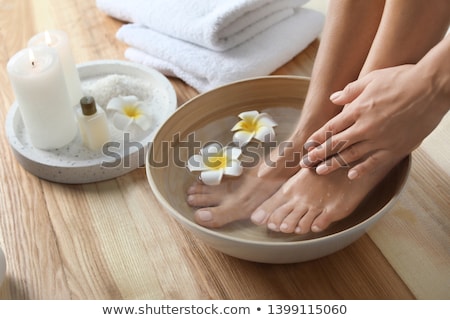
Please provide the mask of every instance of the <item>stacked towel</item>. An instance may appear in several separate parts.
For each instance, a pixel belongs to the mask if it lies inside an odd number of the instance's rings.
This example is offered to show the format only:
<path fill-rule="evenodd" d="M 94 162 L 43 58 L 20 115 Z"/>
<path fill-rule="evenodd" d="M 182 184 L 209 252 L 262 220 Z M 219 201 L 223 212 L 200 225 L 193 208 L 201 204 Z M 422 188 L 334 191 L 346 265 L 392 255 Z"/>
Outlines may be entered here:
<path fill-rule="evenodd" d="M 249 77 L 267 75 L 294 57 L 319 35 L 322 28 L 324 19 L 322 14 L 315 11 L 301 8 L 307 0 L 191 0 L 187 1 L 171 0 L 97 0 L 98 7 L 113 17 L 134 23 L 122 26 L 117 33 L 117 38 L 131 46 L 124 52 L 127 59 L 150 66 L 169 76 L 177 76 L 201 92 L 208 90 L 229 82 Z"/>
<path fill-rule="evenodd" d="M 223 51 L 235 46 L 245 41 L 274 24 L 293 14 L 293 8 L 299 7 L 310 0 L 194 0 L 97 0 L 97 6 L 106 13 L 118 19 L 141 24 L 158 32 L 214 50 Z"/>

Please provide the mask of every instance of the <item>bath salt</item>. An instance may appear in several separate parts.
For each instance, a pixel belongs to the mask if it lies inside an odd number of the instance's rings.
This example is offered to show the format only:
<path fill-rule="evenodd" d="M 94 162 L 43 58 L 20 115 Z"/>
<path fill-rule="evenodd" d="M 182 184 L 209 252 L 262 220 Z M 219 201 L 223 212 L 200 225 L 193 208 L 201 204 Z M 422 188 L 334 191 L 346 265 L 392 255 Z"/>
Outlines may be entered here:
<path fill-rule="evenodd" d="M 111 98 L 119 96 L 128 96 L 133 95 L 142 101 L 147 101 L 151 100 L 153 96 L 151 84 L 146 82 L 141 79 L 125 75 L 116 74 L 112 74 L 101 78 L 84 82 L 82 87 L 85 94 L 93 96 L 100 107 L 105 108 Z"/>

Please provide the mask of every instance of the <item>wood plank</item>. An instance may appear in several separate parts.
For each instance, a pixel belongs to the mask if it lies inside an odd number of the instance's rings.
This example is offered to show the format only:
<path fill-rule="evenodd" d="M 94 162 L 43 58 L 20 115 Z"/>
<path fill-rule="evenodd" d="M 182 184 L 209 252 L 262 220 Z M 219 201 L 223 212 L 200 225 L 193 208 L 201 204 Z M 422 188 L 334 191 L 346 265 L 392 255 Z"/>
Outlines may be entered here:
<path fill-rule="evenodd" d="M 450 176 L 441 171 L 434 170 L 440 166 L 420 147 L 413 155 L 413 167 L 406 187 L 399 200 L 398 204 L 375 225 L 368 233 L 417 298 L 422 299 L 450 299 L 450 222 L 449 215 L 450 193 Z"/>
<path fill-rule="evenodd" d="M 302 263 L 283 265 L 278 265 L 255 263 L 241 260 L 224 255 L 206 246 L 187 234 L 186 238 L 190 243 L 191 262 L 199 272 L 199 282 L 205 284 L 211 299 L 273 299 L 277 300 L 304 299 L 414 299 L 413 295 L 386 260 L 367 235 L 348 247 L 332 255 L 312 261 Z"/>

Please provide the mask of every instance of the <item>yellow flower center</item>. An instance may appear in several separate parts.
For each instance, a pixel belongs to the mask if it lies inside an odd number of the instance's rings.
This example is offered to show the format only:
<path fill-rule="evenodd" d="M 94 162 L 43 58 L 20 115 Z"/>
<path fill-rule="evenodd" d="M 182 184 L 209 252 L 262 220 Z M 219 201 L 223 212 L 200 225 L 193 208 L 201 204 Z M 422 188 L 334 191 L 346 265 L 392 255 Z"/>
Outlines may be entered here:
<path fill-rule="evenodd" d="M 207 160 L 206 164 L 210 169 L 215 170 L 223 169 L 225 168 L 227 164 L 227 160 L 226 156 L 222 155 L 220 156 L 209 156 Z"/>
<path fill-rule="evenodd" d="M 139 107 L 134 105 L 126 105 L 123 107 L 123 111 L 125 115 L 131 118 L 137 118 L 141 116 L 142 114 L 142 113 Z"/>
<path fill-rule="evenodd" d="M 258 123 L 254 121 L 250 120 L 252 121 L 243 121 L 242 125 L 242 129 L 245 131 L 249 132 L 253 132 L 257 131 L 258 127 Z"/>

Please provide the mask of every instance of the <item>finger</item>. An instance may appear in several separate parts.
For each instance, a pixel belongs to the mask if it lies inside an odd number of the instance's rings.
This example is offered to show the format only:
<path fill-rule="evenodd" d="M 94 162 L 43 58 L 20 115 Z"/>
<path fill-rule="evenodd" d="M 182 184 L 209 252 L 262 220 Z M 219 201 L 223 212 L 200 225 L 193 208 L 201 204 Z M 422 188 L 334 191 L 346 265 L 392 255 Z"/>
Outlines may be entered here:
<path fill-rule="evenodd" d="M 368 143 L 360 142 L 348 147 L 337 154 L 318 165 L 316 169 L 316 173 L 320 175 L 325 175 L 330 173 L 340 168 L 346 167 L 350 167 L 352 163 L 356 163 L 362 161 L 367 158 L 369 153 L 373 152 L 373 150 Z"/>
<path fill-rule="evenodd" d="M 362 136 L 354 133 L 355 130 L 346 130 L 331 137 L 324 143 L 317 147 L 310 150 L 302 159 L 300 165 L 305 168 L 315 166 L 320 162 L 325 160 L 331 157 L 336 157 L 339 153 L 353 145 L 361 142 Z"/>
<path fill-rule="evenodd" d="M 354 118 L 350 113 L 342 112 L 331 119 L 324 125 L 310 136 L 307 141 L 304 145 L 304 150 L 310 151 L 319 146 L 325 142 L 334 135 L 343 131 L 349 127 L 354 124 Z"/>
<path fill-rule="evenodd" d="M 335 171 L 343 166 L 339 161 L 339 157 L 332 157 L 328 159 L 319 164 L 316 168 L 316 173 L 319 175 L 326 175 L 330 173 Z"/>
<path fill-rule="evenodd" d="M 335 92 L 336 93 L 331 94 L 330 99 L 334 104 L 340 105 L 344 105 L 349 103 L 356 99 L 362 92 L 367 85 L 370 80 L 369 77 L 364 77 L 357 80 L 346 85 L 346 86 L 343 90 Z"/>
<path fill-rule="evenodd" d="M 348 173 L 348 179 L 353 180 L 358 179 L 374 171 L 378 167 L 384 163 L 388 162 L 390 160 L 389 153 L 384 150 L 378 150 L 367 157 L 365 160 L 351 168 Z"/>

